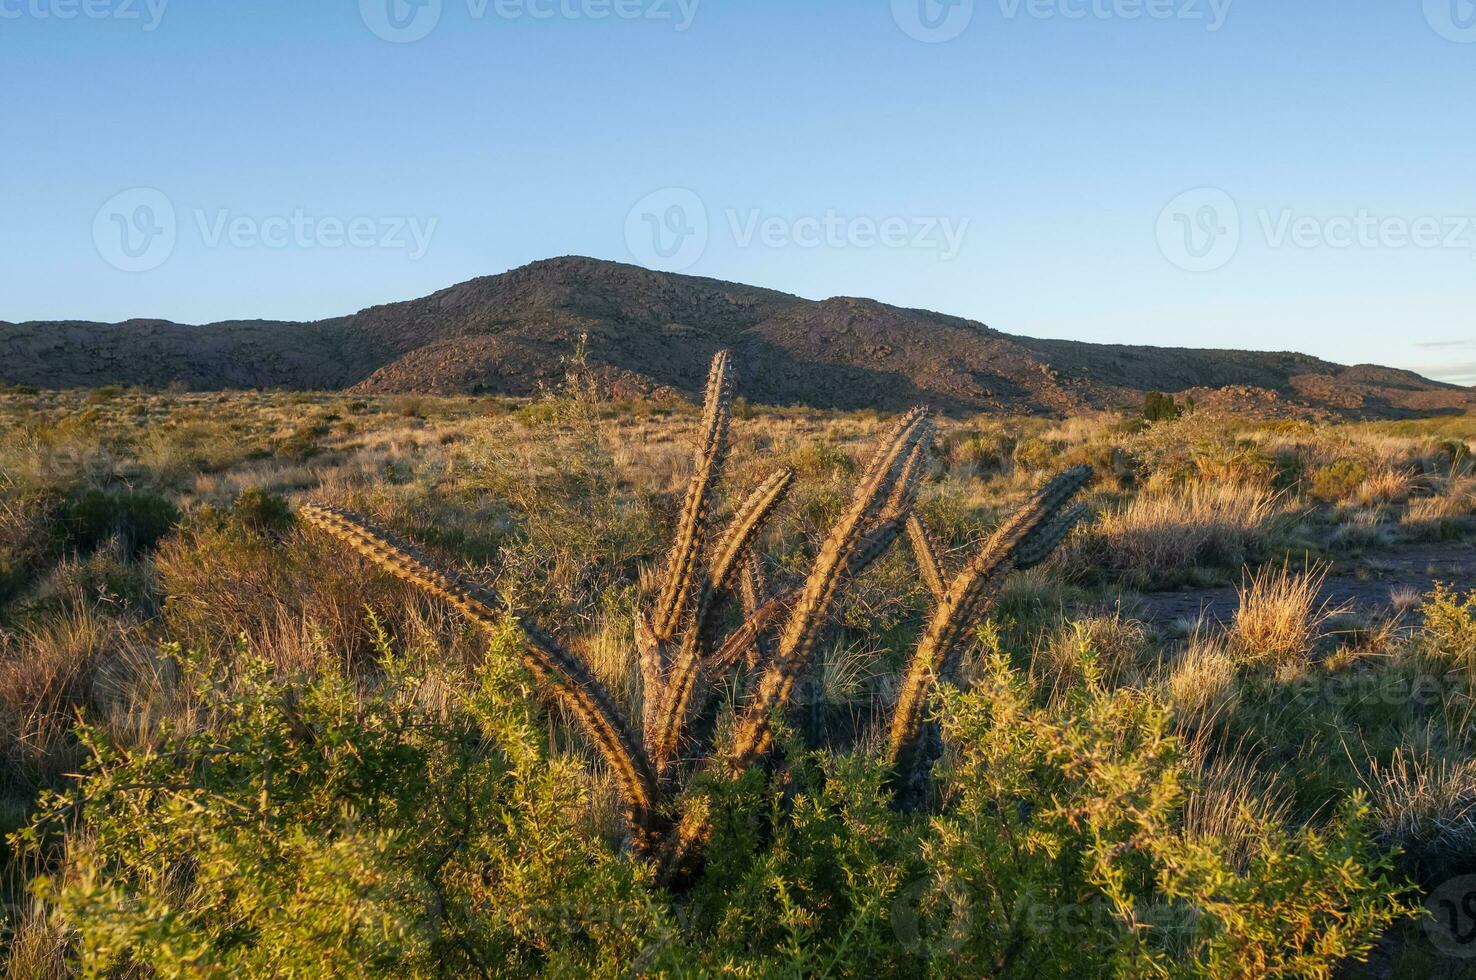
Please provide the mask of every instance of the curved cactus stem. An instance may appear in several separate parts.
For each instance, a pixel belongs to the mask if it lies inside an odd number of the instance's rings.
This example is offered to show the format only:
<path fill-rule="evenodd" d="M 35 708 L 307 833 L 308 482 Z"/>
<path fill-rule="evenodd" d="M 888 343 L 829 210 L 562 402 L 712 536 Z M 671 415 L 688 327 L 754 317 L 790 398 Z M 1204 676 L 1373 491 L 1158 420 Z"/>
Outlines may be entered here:
<path fill-rule="evenodd" d="M 743 558 L 764 526 L 793 486 L 794 472 L 785 468 L 773 474 L 750 495 L 739 509 L 732 523 L 715 549 L 709 572 L 708 583 L 714 593 L 729 588 Z"/>
<path fill-rule="evenodd" d="M 941 560 L 936 546 L 921 516 L 915 512 L 909 514 L 907 522 L 907 533 L 924 583 L 936 600 L 941 600 L 946 592 Z"/>
<path fill-rule="evenodd" d="M 752 620 L 768 598 L 768 587 L 760 556 L 751 548 L 740 570 L 740 596 L 745 620 Z M 766 631 L 759 631 L 744 655 L 751 670 L 761 663 L 766 663 L 772 654 L 772 646 Z"/>
<path fill-rule="evenodd" d="M 648 749 L 659 773 L 667 769 L 676 752 L 683 730 L 690 720 L 697 689 L 704 676 L 703 660 L 711 617 L 717 606 L 717 593 L 729 586 L 745 553 L 793 484 L 793 471 L 784 470 L 774 474 L 752 493 L 739 510 L 731 526 L 718 545 L 707 576 L 702 583 L 690 623 L 662 683 L 660 705 L 654 717 L 647 717 L 646 738 Z"/>
<path fill-rule="evenodd" d="M 656 782 L 649 764 L 608 692 L 577 658 L 546 633 L 525 613 L 507 610 L 496 591 L 473 582 L 445 568 L 396 535 L 344 510 L 309 504 L 299 510 L 300 518 L 345 544 L 383 570 L 452 605 L 470 621 L 486 629 L 497 630 L 510 614 L 519 624 L 527 640 L 521 651 L 523 664 L 540 683 L 564 701 L 602 755 L 619 784 L 638 849 L 653 847 L 658 797 Z"/>
<path fill-rule="evenodd" d="M 979 617 L 979 611 L 997 597 L 1009 573 L 1017 567 L 1016 551 L 1023 545 L 1034 544 L 1036 553 L 1045 543 L 1058 543 L 1065 532 L 1057 536 L 1064 508 L 1091 481 L 1092 469 L 1083 465 L 1063 473 L 1047 483 L 989 538 L 951 583 L 939 601 L 903 679 L 889 735 L 887 756 L 897 775 L 910 780 L 917 765 L 927 703 L 935 682 L 952 679 L 960 662 L 964 636 Z"/>

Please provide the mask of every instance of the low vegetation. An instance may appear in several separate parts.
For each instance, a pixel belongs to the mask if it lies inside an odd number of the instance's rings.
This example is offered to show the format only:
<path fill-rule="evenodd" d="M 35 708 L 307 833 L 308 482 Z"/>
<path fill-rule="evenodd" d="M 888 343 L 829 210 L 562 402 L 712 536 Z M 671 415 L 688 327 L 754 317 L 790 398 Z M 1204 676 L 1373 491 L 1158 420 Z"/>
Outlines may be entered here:
<path fill-rule="evenodd" d="M 734 405 L 731 366 L 718 360 L 705 406 L 612 402 L 575 357 L 564 384 L 534 400 L 136 391 L 0 393 L 0 809 L 6 835 L 7 973 L 15 977 L 628 975 L 1458 977 L 1466 964 L 1438 917 L 1440 888 L 1476 871 L 1476 591 L 1460 580 L 1352 608 L 1330 596 L 1331 582 L 1375 575 L 1398 549 L 1462 548 L 1476 527 L 1466 420 L 1329 425 L 1239 422 L 1161 400 L 1153 417 L 997 420 L 843 414 Z M 1201 588 L 1239 595 L 1229 616 L 1182 623 L 1149 616 L 1139 594 Z"/>

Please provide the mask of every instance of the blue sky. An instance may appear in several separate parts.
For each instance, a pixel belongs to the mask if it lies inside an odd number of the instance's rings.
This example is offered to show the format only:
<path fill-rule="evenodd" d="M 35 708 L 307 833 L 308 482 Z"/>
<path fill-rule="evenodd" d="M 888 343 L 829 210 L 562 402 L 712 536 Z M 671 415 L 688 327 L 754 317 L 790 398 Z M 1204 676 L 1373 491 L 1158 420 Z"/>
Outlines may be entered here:
<path fill-rule="evenodd" d="M 809 296 L 860 295 L 972 317 L 1011 333 L 1110 342 L 1300 350 L 1345 362 L 1386 362 L 1476 384 L 1476 5 L 1470 0 L 728 0 L 414 0 L 77 0 L 0 0 L 0 319 L 305 319 L 339 315 L 555 255 L 578 253 L 763 285 Z"/>

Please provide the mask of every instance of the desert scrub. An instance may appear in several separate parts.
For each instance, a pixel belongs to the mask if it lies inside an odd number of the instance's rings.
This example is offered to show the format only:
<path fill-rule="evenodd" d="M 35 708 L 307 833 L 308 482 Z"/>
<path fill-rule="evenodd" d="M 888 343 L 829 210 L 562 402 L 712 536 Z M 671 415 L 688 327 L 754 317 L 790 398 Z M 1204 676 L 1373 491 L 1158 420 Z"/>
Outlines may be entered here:
<path fill-rule="evenodd" d="M 268 655 L 281 664 L 302 668 L 330 663 L 352 668 L 370 654 L 373 636 L 365 627 L 363 613 L 366 603 L 381 611 L 390 634 L 400 638 L 414 634 L 421 624 L 442 618 L 443 613 L 408 589 L 382 579 L 365 579 L 357 563 L 297 532 L 278 525 L 269 505 L 248 494 L 244 506 L 228 511 L 200 508 L 162 545 L 155 560 L 163 609 L 162 622 L 168 636 L 194 648 L 224 653 L 234 648 L 243 637 L 259 654 Z M 445 625 L 436 630 L 436 642 L 453 646 L 464 631 L 457 625 Z"/>
<path fill-rule="evenodd" d="M 145 491 L 111 490 L 88 488 L 75 492 L 66 499 L 55 516 L 55 524 L 65 549 L 88 551 L 117 536 L 128 552 L 135 555 L 156 546 L 174 527 L 181 514 L 170 500 L 158 494 Z"/>
<path fill-rule="evenodd" d="M 1309 489 L 1314 497 L 1327 502 L 1335 502 L 1352 497 L 1359 488 L 1370 476 L 1367 466 L 1362 461 L 1354 459 L 1341 459 L 1318 469 L 1309 476 Z"/>
<path fill-rule="evenodd" d="M 1424 600 L 1421 610 L 1424 616 L 1423 639 L 1427 651 L 1434 656 L 1470 671 L 1476 671 L 1476 591 L 1461 595 L 1445 584 L 1439 582 L 1435 588 Z"/>
<path fill-rule="evenodd" d="M 1221 580 L 1268 551 L 1283 511 L 1280 499 L 1265 488 L 1238 484 L 1209 484 L 1193 482 L 1177 490 L 1136 495 L 1125 503 L 1107 510 L 1080 542 L 1086 564 L 1122 574 L 1129 582 L 1144 586 L 1170 586 L 1198 576 Z"/>
<path fill-rule="evenodd" d="M 1409 910 L 1384 861 L 1362 844 L 1363 811 L 1350 805 L 1324 825 L 1292 832 L 1265 823 L 1251 853 L 1232 862 L 1228 840 L 1179 832 L 1188 776 L 1162 706 L 1138 693 L 1084 688 L 1054 709 L 1036 708 L 1022 678 L 993 663 L 975 691 L 945 698 L 944 811 L 929 816 L 892 808 L 884 768 L 866 754 L 796 751 L 787 770 L 713 785 L 714 848 L 707 878 L 683 897 L 656 886 L 650 863 L 611 851 L 588 819 L 592 786 L 578 761 L 550 753 L 527 677 L 512 664 L 519 631 L 508 622 L 475 672 L 443 677 L 449 700 L 421 696 L 437 670 L 380 647 L 382 675 L 374 685 L 355 685 L 337 675 L 289 676 L 248 655 L 233 665 L 172 650 L 201 722 L 152 749 L 127 748 L 84 726 L 87 779 L 44 800 L 42 814 L 14 843 L 60 862 L 34 885 L 75 968 L 101 975 L 129 967 L 163 975 L 270 975 L 286 964 L 310 964 L 314 976 L 659 975 L 1028 976 L 1142 975 L 1327 977 L 1341 960 L 1363 957 L 1382 928 Z"/>
<path fill-rule="evenodd" d="M 1187 787 L 1180 743 L 1169 735 L 1169 715 L 1157 700 L 1138 691 L 1105 692 L 1091 683 L 1052 708 L 1031 708 L 1029 690 L 997 662 L 969 695 L 953 701 L 946 729 L 957 754 L 946 775 L 955 809 L 939 821 L 936 846 L 922 845 L 932 868 L 932 914 L 946 920 L 954 887 L 981 889 L 981 909 L 991 925 L 950 947 L 950 956 L 979 975 L 1011 973 L 1066 976 L 1090 963 L 1103 973 L 1265 977 L 1330 977 L 1337 960 L 1365 957 L 1383 928 L 1409 914 L 1406 889 L 1393 881 L 1389 859 L 1367 844 L 1367 807 L 1347 802 L 1326 826 L 1289 832 L 1271 818 L 1259 821 L 1250 854 L 1234 855 L 1238 841 L 1212 835 L 1188 837 L 1179 830 Z"/>

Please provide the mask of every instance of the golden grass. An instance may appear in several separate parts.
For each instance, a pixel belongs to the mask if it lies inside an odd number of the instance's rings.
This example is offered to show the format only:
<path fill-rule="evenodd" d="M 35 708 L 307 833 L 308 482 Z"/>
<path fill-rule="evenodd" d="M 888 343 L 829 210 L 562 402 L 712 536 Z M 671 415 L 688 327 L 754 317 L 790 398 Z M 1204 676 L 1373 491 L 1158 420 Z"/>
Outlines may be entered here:
<path fill-rule="evenodd" d="M 1251 663 L 1270 663 L 1278 666 L 1306 662 L 1323 636 L 1322 628 L 1329 619 L 1339 613 L 1320 598 L 1329 570 L 1325 564 L 1303 572 L 1294 572 L 1287 562 L 1278 568 L 1268 567 L 1253 576 L 1239 588 L 1240 605 L 1235 617 L 1234 634 L 1239 655 Z"/>
<path fill-rule="evenodd" d="M 1100 542 L 1097 553 L 1112 567 L 1149 576 L 1176 573 L 1196 564 L 1238 566 L 1261 549 L 1267 537 L 1270 523 L 1283 512 L 1280 498 L 1264 488 L 1243 484 L 1193 482 L 1175 491 L 1140 495 L 1102 515 L 1094 531 Z"/>

